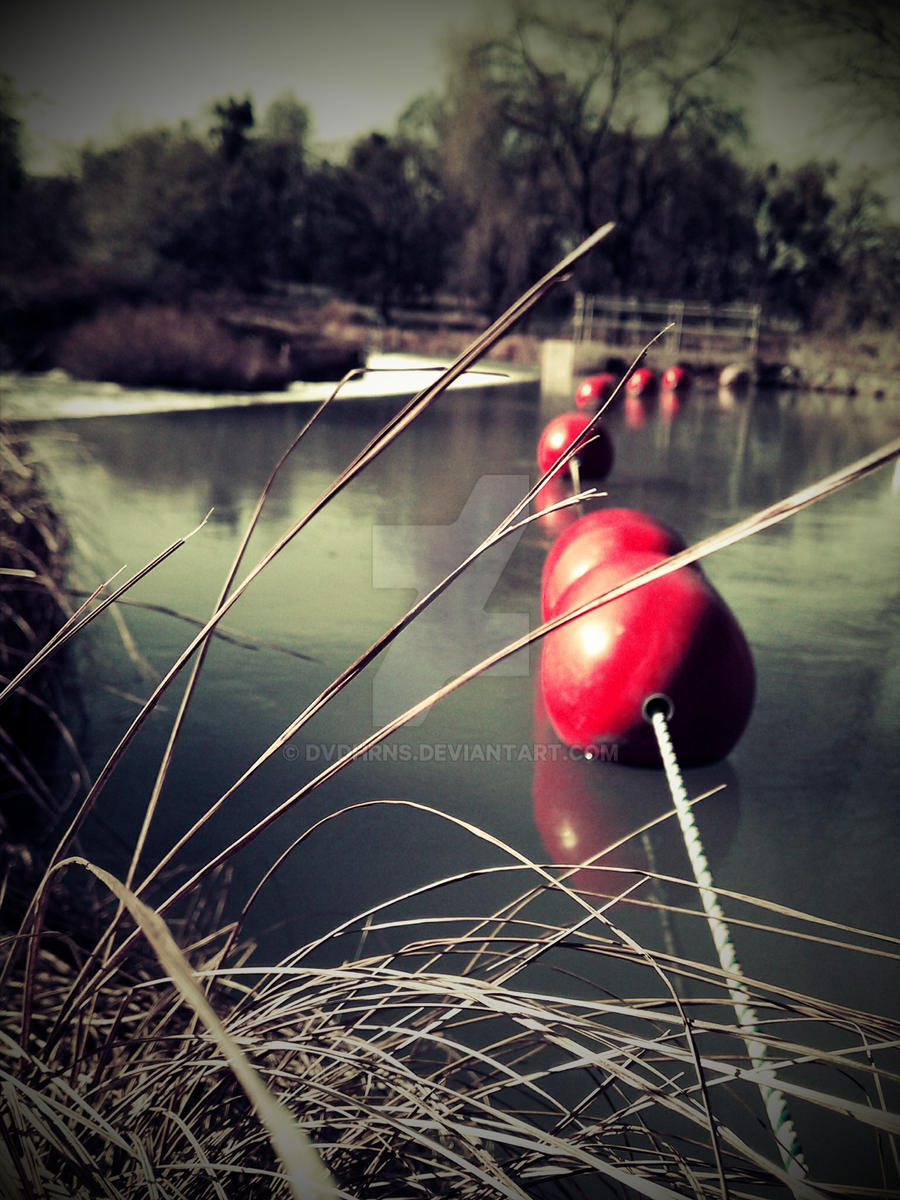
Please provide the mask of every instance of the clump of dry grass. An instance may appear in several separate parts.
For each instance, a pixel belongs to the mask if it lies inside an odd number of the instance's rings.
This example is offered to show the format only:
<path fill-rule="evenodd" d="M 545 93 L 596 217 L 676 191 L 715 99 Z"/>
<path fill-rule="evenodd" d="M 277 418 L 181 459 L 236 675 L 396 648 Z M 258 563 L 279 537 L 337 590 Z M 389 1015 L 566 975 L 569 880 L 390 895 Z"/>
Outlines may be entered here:
<path fill-rule="evenodd" d="M 24 441 L 7 424 L 0 424 L 0 687 L 19 672 L 37 650 L 68 617 L 72 609 L 64 584 L 69 537 L 39 478 Z M 47 830 L 87 777 L 72 735 L 61 716 L 63 687 L 60 672 L 52 669 L 34 675 L 27 686 L 17 690 L 0 715 L 0 828 L 2 832 L 4 872 L 16 863 L 27 868 L 42 829 Z M 49 745 L 61 751 L 60 761 L 48 753 Z"/>
<path fill-rule="evenodd" d="M 541 865 L 522 862 L 510 851 L 509 879 L 521 890 L 489 919 L 411 923 L 384 909 L 362 915 L 272 967 L 221 956 L 226 929 L 210 935 L 196 922 L 184 922 L 177 931 L 196 984 L 209 988 L 225 1037 L 213 1037 L 180 1001 L 177 965 L 154 979 L 144 954 L 133 955 L 107 977 L 99 967 L 76 1003 L 71 1000 L 77 965 L 45 949 L 36 965 L 31 1001 L 34 1017 L 26 1044 L 19 1037 L 23 982 L 11 973 L 4 992 L 1 1105 L 7 1132 L 2 1195 L 253 1197 L 304 1195 L 302 1168 L 285 1171 L 261 1117 L 235 1076 L 230 1048 L 242 1053 L 270 1095 L 322 1158 L 334 1182 L 321 1195 L 519 1197 L 608 1194 L 661 1196 L 723 1195 L 765 1197 L 789 1185 L 759 1113 L 759 1073 L 750 1068 L 721 973 L 700 962 L 648 953 L 624 932 L 628 908 L 647 879 L 620 872 L 619 901 L 596 908 Z M 819 1111 L 841 1117 L 847 1153 L 876 1173 L 871 1195 L 894 1195 L 898 1170 L 891 1143 L 899 1122 L 885 1105 L 885 1090 L 896 1089 L 900 1024 L 748 981 L 755 1004 L 764 1017 L 771 1075 L 789 1096 L 800 1129 L 815 1128 Z M 879 952 L 896 961 L 897 945 L 875 948 L 818 921 L 807 932 L 852 954 Z M 402 937 L 396 951 L 344 960 L 338 950 L 362 933 Z M 624 974 L 632 972 L 634 991 L 613 995 L 601 982 Z M 790 1184 L 798 1195 L 817 1196 L 841 1180 Z M 570 909 L 567 919 L 549 921 L 544 910 L 551 895 Z M 751 900 L 757 928 L 771 927 L 773 913 Z M 462 878 L 434 885 L 451 890 Z"/>
<path fill-rule="evenodd" d="M 171 305 L 120 306 L 100 312 L 78 323 L 64 337 L 56 353 L 57 364 L 76 378 L 110 381 L 129 386 L 152 386 L 214 391 L 282 388 L 292 377 L 289 364 L 260 336 L 238 336 L 226 329 L 213 315 L 200 311 L 184 311 Z"/>
<path fill-rule="evenodd" d="M 463 872 L 348 920 L 279 963 L 259 965 L 211 898 L 222 896 L 222 873 L 245 845 L 291 808 L 301 796 L 498 658 L 484 661 L 371 736 L 187 878 L 172 878 L 178 852 L 248 777 L 421 611 L 427 597 L 290 723 L 267 751 L 142 880 L 138 878 L 141 844 L 123 883 L 71 853 L 85 816 L 154 704 L 195 654 L 198 671 L 209 639 L 233 603 L 314 514 L 507 329 L 520 311 L 515 306 L 438 381 L 412 400 L 242 579 L 239 566 L 270 481 L 209 620 L 161 682 L 69 822 L 21 923 L 0 946 L 0 1193 L 5 1197 L 179 1197 L 424 1197 L 735 1196 L 898 1195 L 900 1173 L 897 1155 L 900 1022 L 742 978 L 760 1020 L 766 1065 L 752 1064 L 722 970 L 701 961 L 644 948 L 627 931 L 634 906 L 701 920 L 694 884 L 644 873 L 604 870 L 605 901 L 568 887 L 575 865 L 534 863 L 478 828 L 428 808 L 432 820 L 455 823 L 502 854 L 504 866 Z M 839 1120 L 859 1174 L 828 1180 L 787 1175 L 764 1120 L 760 1090 L 769 1086 L 789 1097 L 801 1135 L 824 1117 Z M 852 967 L 856 955 L 876 956 L 895 967 L 900 945 L 732 895 L 759 936 L 827 945 Z M 900 453 L 898 444 L 631 579 L 592 606 L 771 524 Z M 440 911 L 453 913 L 453 891 L 483 877 L 503 886 L 508 899 L 478 917 L 427 917 L 433 895 L 441 893 Z M 49 903 L 54 888 L 76 893 L 90 877 L 101 888 L 91 923 L 67 929 Z M 191 691 L 187 687 L 138 843 L 149 827 Z M 318 822 L 283 852 L 282 861 L 343 820 L 349 809 Z M 76 615 L 52 645 L 58 648 L 109 602 L 109 596 Z M 543 479 L 474 554 L 514 528 Z M 678 901 L 654 899 L 654 879 L 677 891 Z M 532 632 L 532 641 L 576 612 Z M 149 904 L 164 884 L 170 894 Z"/>

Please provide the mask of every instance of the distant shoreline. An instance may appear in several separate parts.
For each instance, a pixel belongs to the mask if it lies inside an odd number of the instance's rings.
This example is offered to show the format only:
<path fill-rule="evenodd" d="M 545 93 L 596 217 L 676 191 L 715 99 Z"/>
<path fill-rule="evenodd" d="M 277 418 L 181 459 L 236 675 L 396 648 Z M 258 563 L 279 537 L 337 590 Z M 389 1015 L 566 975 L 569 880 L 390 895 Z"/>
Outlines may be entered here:
<path fill-rule="evenodd" d="M 110 383 L 74 379 L 59 370 L 40 374 L 10 374 L 0 379 L 0 390 L 3 419 L 10 422 L 28 424 L 42 421 L 203 411 L 294 404 L 318 404 L 327 399 L 337 385 L 336 381 L 296 382 L 281 390 L 256 392 L 210 393 L 157 388 L 131 388 Z M 345 384 L 334 400 L 338 403 L 366 400 L 382 401 L 412 396 L 431 379 L 436 377 L 453 361 L 430 356 L 371 353 L 361 377 Z M 486 363 L 482 369 L 474 369 L 451 385 L 452 390 L 537 381 L 537 371 L 498 363 Z"/>

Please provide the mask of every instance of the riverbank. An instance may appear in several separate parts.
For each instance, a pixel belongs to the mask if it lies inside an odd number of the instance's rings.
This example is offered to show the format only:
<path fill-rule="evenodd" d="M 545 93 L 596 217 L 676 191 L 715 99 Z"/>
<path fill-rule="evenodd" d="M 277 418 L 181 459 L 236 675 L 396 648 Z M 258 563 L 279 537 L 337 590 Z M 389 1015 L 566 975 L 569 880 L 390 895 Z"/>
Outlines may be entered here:
<path fill-rule="evenodd" d="M 26 414 L 10 393 L 9 379 L 17 380 L 13 391 L 53 394 L 57 380 L 83 384 L 91 402 L 68 404 L 72 414 L 160 411 L 160 392 L 184 395 L 183 402 L 166 401 L 174 408 L 222 407 L 323 398 L 331 384 L 350 371 L 372 365 L 373 358 L 403 356 L 432 365 L 449 363 L 469 346 L 488 321 L 474 310 L 397 310 L 392 324 L 384 324 L 371 308 L 304 291 L 253 299 L 223 295 L 195 297 L 185 305 L 125 301 L 121 297 L 62 316 L 49 303 L 19 317 L 19 326 L 35 325 L 30 335 L 15 333 L 19 351 L 3 359 L 17 374 L 7 376 L 3 416 L 37 420 L 46 414 L 36 402 Z M 793 334 L 746 364 L 748 377 L 760 386 L 880 398 L 900 398 L 900 332 L 882 331 L 847 334 Z M 616 361 L 620 370 L 642 348 L 594 342 L 572 343 L 561 326 L 560 337 L 552 340 L 529 331 L 512 331 L 491 350 L 492 364 L 540 375 L 545 392 L 570 397 L 581 378 Z M 725 360 L 711 362 L 696 354 L 682 359 L 701 383 L 716 385 Z M 385 388 L 370 375 L 362 388 L 353 383 L 343 394 L 401 395 L 416 388 Z M 660 371 L 673 364 L 663 342 L 649 351 L 646 362 Z M 121 394 L 128 389 L 144 393 L 141 398 Z"/>
<path fill-rule="evenodd" d="M 5 700 L 0 716 L 0 872 L 6 899 L 0 919 L 10 929 L 12 912 L 22 915 L 22 898 L 41 876 L 48 854 L 47 837 L 71 798 L 71 788 L 78 785 L 81 766 L 67 722 L 66 682 L 56 664 L 49 664 Z M 41 474 L 24 439 L 4 421 L 0 427 L 0 686 L 16 676 L 46 642 L 58 631 L 73 610 L 66 586 L 70 544 L 68 528 L 45 490 Z"/>
<path fill-rule="evenodd" d="M 874 334 L 863 333 L 843 336 L 839 339 L 823 334 L 798 335 L 790 344 L 787 363 L 787 382 L 814 391 L 865 395 L 895 399 L 900 397 L 900 331 L 884 331 Z"/>
<path fill-rule="evenodd" d="M 772 354 L 747 365 L 750 377 L 758 386 L 850 396 L 859 396 L 900 400 L 900 332 L 886 331 L 840 334 L 794 334 L 777 360 Z M 323 328 L 327 336 L 376 348 L 383 353 L 420 356 L 448 362 L 468 347 L 480 328 L 472 324 L 398 325 L 379 327 L 358 323 L 350 311 Z M 496 344 L 491 353 L 492 361 L 543 375 L 544 350 L 549 339 L 529 332 L 513 332 Z M 571 391 L 582 376 L 600 368 L 608 353 L 621 360 L 637 354 L 640 348 L 599 347 L 588 344 L 575 349 Z M 685 359 L 700 380 L 712 386 L 717 385 L 721 364 Z M 660 370 L 672 364 L 663 351 L 651 357 Z"/>

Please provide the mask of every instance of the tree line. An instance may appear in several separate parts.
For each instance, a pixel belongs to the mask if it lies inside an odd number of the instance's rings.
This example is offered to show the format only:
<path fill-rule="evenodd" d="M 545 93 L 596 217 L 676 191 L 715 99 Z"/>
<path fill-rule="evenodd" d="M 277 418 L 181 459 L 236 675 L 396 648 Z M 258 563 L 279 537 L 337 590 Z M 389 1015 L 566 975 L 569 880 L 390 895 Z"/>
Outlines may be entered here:
<path fill-rule="evenodd" d="M 27 301 L 29 289 L 54 287 L 60 303 L 93 285 L 119 297 L 173 299 L 227 289 L 251 296 L 288 283 L 319 286 L 376 308 L 387 322 L 398 306 L 427 305 L 446 293 L 493 315 L 591 230 L 612 218 L 616 233 L 585 263 L 573 285 L 600 293 L 727 302 L 752 300 L 803 328 L 894 327 L 900 298 L 900 228 L 871 174 L 846 172 L 833 162 L 812 161 L 790 168 L 752 160 L 736 79 L 748 50 L 764 51 L 724 9 L 692 14 L 687 0 L 677 10 L 662 0 L 570 0 L 561 13 L 538 1 L 512 4 L 506 25 L 456 40 L 442 88 L 414 102 L 391 132 L 362 135 L 340 160 L 318 154 L 311 139 L 312 113 L 290 92 L 258 112 L 251 97 L 226 97 L 213 105 L 207 129 L 183 123 L 131 133 L 111 147 L 82 146 L 70 173 L 52 178 L 29 175 L 23 165 L 21 126 L 8 80 L 0 91 L 0 284 L 5 309 Z"/>

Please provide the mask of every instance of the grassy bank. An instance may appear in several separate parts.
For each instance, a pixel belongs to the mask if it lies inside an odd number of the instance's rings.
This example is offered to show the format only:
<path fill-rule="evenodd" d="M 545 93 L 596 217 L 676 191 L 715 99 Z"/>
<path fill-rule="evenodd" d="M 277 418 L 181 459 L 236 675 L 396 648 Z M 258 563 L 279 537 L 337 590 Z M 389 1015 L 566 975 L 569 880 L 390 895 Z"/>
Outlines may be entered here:
<path fill-rule="evenodd" d="M 73 609 L 65 588 L 68 534 L 45 490 L 24 440 L 9 427 L 0 423 L 0 676 L 5 681 L 13 677 L 66 620 Z M 8 866 L 21 865 L 40 854 L 38 844 L 71 795 L 71 767 L 79 775 L 77 759 L 57 766 L 47 747 L 55 750 L 69 738 L 62 714 L 64 690 L 60 672 L 53 668 L 35 674 L 27 688 L 19 689 L 2 712 L 2 752 L 0 756 L 0 821 L 3 850 Z"/>
<path fill-rule="evenodd" d="M 667 880 L 669 900 L 653 899 L 653 873 L 618 870 L 582 866 L 575 889 L 574 865 L 537 862 L 433 805 L 411 804 L 440 835 L 452 821 L 503 863 L 485 872 L 506 898 L 474 916 L 453 899 L 478 872 L 467 870 L 358 914 L 276 963 L 259 963 L 244 940 L 241 923 L 252 911 L 255 892 L 238 921 L 224 921 L 221 904 L 230 865 L 243 848 L 285 817 L 325 776 L 290 796 L 274 796 L 263 818 L 189 875 L 176 872 L 178 852 L 147 864 L 136 847 L 132 869 L 113 880 L 78 852 L 78 837 L 106 782 L 171 683 L 201 669 L 206 640 L 240 595 L 331 497 L 296 519 L 253 566 L 241 562 L 256 522 L 251 522 L 208 624 L 161 681 L 95 782 L 77 799 L 0 957 L 0 1194 L 6 1197 L 126 1198 L 435 1197 L 698 1197 L 861 1194 L 842 1178 L 789 1178 L 766 1120 L 761 1086 L 785 1091 L 801 1129 L 833 1121 L 865 1174 L 868 1197 L 896 1196 L 900 1022 L 752 979 L 742 981 L 760 1017 L 767 1068 L 752 1067 L 745 1030 L 736 1019 L 726 973 L 706 959 L 647 950 L 628 932 L 636 911 L 702 923 L 695 883 Z M 747 898 L 729 897 L 754 935 L 806 948 L 826 944 L 852 969 L 860 954 L 897 962 L 897 944 Z M 348 808 L 283 841 L 282 861 L 307 849 L 336 854 Z M 333 495 L 439 395 L 438 387 L 387 424 L 364 455 L 333 482 Z M 259 761 L 274 754 L 365 665 L 363 659 L 295 716 Z M 76 895 L 93 886 L 92 920 L 67 925 L 64 910 L 47 905 L 51 887 Z M 104 618 L 108 588 L 66 626 L 65 637 L 81 637 L 87 620 Z M 370 739 L 376 745 L 416 714 L 412 710 Z M 212 821 L 232 789 L 201 814 L 197 829 Z M 168 756 L 147 789 L 163 789 Z M 397 626 L 363 657 L 367 661 L 389 644 Z M 427 917 L 439 893 L 442 921 Z M 171 704 L 173 747 L 181 724 Z M 304 451 L 302 433 L 285 454 Z M 417 707 L 439 703 L 449 688 Z M 495 353 L 486 340 L 473 351 Z"/>

